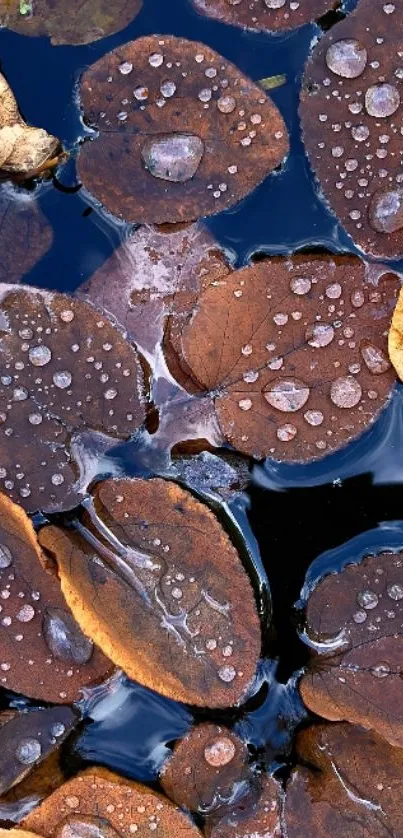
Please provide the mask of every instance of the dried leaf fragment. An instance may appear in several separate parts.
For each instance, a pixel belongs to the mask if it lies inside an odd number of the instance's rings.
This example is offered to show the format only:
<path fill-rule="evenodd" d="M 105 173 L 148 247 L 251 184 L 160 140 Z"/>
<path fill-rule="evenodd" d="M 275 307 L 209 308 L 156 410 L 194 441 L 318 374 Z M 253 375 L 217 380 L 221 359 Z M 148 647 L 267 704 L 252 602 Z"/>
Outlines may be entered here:
<path fill-rule="evenodd" d="M 78 833 L 88 835 L 95 818 L 102 823 L 102 834 L 106 834 L 108 838 L 118 835 L 122 838 L 129 838 L 134 832 L 138 838 L 148 838 L 151 831 L 155 838 L 196 838 L 201 834 L 187 816 L 161 795 L 140 784 L 127 780 L 102 768 L 90 768 L 64 784 L 25 819 L 24 826 L 47 838 L 70 838 Z"/>
<path fill-rule="evenodd" d="M 400 129 L 403 114 L 401 53 L 403 49 L 403 8 L 401 3 L 387 3 L 382 0 L 360 0 L 355 11 L 330 29 L 319 41 L 307 63 L 302 87 L 300 111 L 306 150 L 321 187 L 337 216 L 356 244 L 366 253 L 388 258 L 401 256 L 403 252 L 403 197 L 401 168 L 403 152 Z"/>
<path fill-rule="evenodd" d="M 360 724 L 377 732 L 393 745 L 403 746 L 403 715 L 401 701 L 403 666 L 402 604 L 403 600 L 403 554 L 398 552 L 382 552 L 377 555 L 368 556 L 358 564 L 350 564 L 342 572 L 326 576 L 313 591 L 308 601 L 306 630 L 311 643 L 318 650 L 300 684 L 300 691 L 305 704 L 317 714 L 333 721 L 346 720 Z"/>
<path fill-rule="evenodd" d="M 14 176 L 31 177 L 48 167 L 50 162 L 55 165 L 57 161 L 57 155 L 60 144 L 59 140 L 42 129 L 29 126 L 23 120 L 11 89 L 5 78 L 0 73 L 0 172 L 7 176 Z"/>
<path fill-rule="evenodd" d="M 28 0 L 23 4 L 18 0 L 0 0 L 0 22 L 3 26 L 27 36 L 49 36 L 53 45 L 67 44 L 74 45 L 91 43 L 119 31 L 124 28 L 137 16 L 142 6 L 142 0 L 114 0 L 113 6 L 106 0 L 70 0 L 68 14 L 62 0 Z"/>
<path fill-rule="evenodd" d="M 130 221 L 161 224 L 190 221 L 202 216 L 214 214 L 233 205 L 255 188 L 284 158 L 288 151 L 287 129 L 278 110 L 262 90 L 230 63 L 206 45 L 171 36 L 148 36 L 119 47 L 102 58 L 83 74 L 80 94 L 85 120 L 100 131 L 97 138 L 83 144 L 78 163 L 80 176 L 87 189 L 113 213 Z M 240 120 L 239 110 L 245 112 Z"/>
<path fill-rule="evenodd" d="M 63 593 L 76 619 L 83 629 L 128 676 L 166 696 L 192 704 L 210 706 L 229 706 L 241 701 L 255 674 L 260 650 L 260 628 L 252 589 L 237 552 L 210 509 L 175 484 L 160 479 L 142 480 L 106 480 L 97 486 L 93 502 L 86 503 L 86 515 L 76 525 L 76 532 L 52 526 L 44 527 L 40 533 L 40 542 L 57 562 Z"/>
<path fill-rule="evenodd" d="M 338 6 L 338 0 L 301 0 L 297 3 L 292 0 L 191 0 L 197 11 L 208 16 L 226 23 L 252 30 L 275 32 L 296 28 L 304 24 L 315 21 L 326 13 Z"/>
<path fill-rule="evenodd" d="M 112 665 L 80 630 L 62 596 L 58 579 L 43 566 L 43 560 L 32 524 L 23 510 L 4 496 L 0 494 L 0 596 L 2 604 L 0 642 L 0 686 L 36 699 L 57 703 L 71 702 L 78 699 L 81 687 L 90 685 L 104 679 L 111 673 Z M 30 719 L 18 723 L 30 724 Z M 18 722 L 12 722 L 11 732 Z M 70 710 L 66 710 L 66 716 L 72 715 Z M 46 720 L 46 714 L 41 719 Z M 10 754 L 4 751 L 8 758 Z"/>

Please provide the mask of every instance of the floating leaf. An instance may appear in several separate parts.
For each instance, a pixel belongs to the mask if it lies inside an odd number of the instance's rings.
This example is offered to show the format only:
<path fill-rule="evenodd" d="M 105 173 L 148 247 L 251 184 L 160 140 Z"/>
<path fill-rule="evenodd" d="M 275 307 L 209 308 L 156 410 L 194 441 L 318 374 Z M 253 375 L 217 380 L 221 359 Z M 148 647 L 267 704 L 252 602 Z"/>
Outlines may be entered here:
<path fill-rule="evenodd" d="M 24 779 L 37 765 L 48 757 L 66 738 L 78 722 L 78 716 L 68 707 L 56 707 L 40 710 L 32 710 L 28 712 L 7 712 L 0 715 L 0 794 L 2 795 Z M 5 549 L 3 544 L 0 549 Z"/>
<path fill-rule="evenodd" d="M 267 838 L 275 838 L 283 834 L 280 824 L 280 819 L 282 796 L 281 786 L 274 778 L 267 776 L 263 779 L 260 794 L 257 800 L 245 806 L 241 803 L 231 809 L 211 830 L 207 828 L 207 838 L 254 838 L 260 836 Z"/>
<path fill-rule="evenodd" d="M 56 165 L 60 143 L 57 138 L 49 134 L 43 129 L 29 126 L 24 122 L 11 89 L 5 78 L 0 73 L 0 172 L 7 177 L 19 176 L 23 178 L 31 177 L 52 166 Z"/>
<path fill-rule="evenodd" d="M 164 765 L 160 777 L 162 787 L 167 795 L 179 805 L 191 811 L 211 814 L 242 791 L 246 792 L 253 776 L 248 764 L 248 750 L 246 745 L 237 735 L 227 728 L 208 723 L 195 726 L 176 746 L 172 755 Z"/>
<path fill-rule="evenodd" d="M 187 816 L 164 797 L 146 787 L 123 778 L 102 768 L 90 768 L 64 784 L 25 819 L 24 826 L 47 838 L 71 838 L 78 835 L 102 835 L 106 838 L 130 838 L 135 833 L 138 838 L 147 838 L 151 833 L 157 838 L 200 838 L 200 833 Z"/>
<path fill-rule="evenodd" d="M 172 225 L 162 227 L 142 226 L 131 235 L 94 274 L 89 282 L 78 290 L 99 309 L 110 313 L 127 332 L 128 338 L 135 342 L 150 363 L 154 365 L 157 345 L 162 341 L 166 316 L 174 310 L 179 318 L 182 311 L 187 312 L 193 308 L 200 289 L 221 276 L 227 274 L 229 269 L 223 252 L 207 229 L 199 224 L 182 226 Z"/>
<path fill-rule="evenodd" d="M 271 76 L 264 78 L 260 79 L 259 82 L 260 86 L 265 90 L 275 89 L 286 84 L 287 78 L 285 74 L 280 74 L 278 75 Z"/>
<path fill-rule="evenodd" d="M 383 552 L 375 556 L 369 556 L 358 564 L 347 566 L 342 572 L 325 577 L 313 591 L 308 601 L 306 631 L 311 644 L 318 649 L 307 672 L 300 684 L 300 691 L 305 704 L 319 715 L 334 721 L 345 720 L 359 723 L 378 732 L 392 744 L 403 746 L 403 713 L 401 702 L 403 667 L 403 641 L 402 628 L 403 606 L 403 553 Z"/>
<path fill-rule="evenodd" d="M 348 838 L 353 835 L 371 838 L 384 838 L 403 834 L 403 819 L 401 803 L 401 780 L 403 768 L 403 753 L 400 749 L 391 747 L 375 734 L 348 724 L 314 726 L 301 732 L 297 738 L 297 754 L 305 767 L 296 767 L 287 786 L 284 819 L 284 834 L 291 838 Z"/>
<path fill-rule="evenodd" d="M 171 698 L 198 705 L 227 707 L 242 700 L 255 674 L 260 650 L 260 629 L 252 589 L 235 548 L 211 511 L 179 486 L 160 479 L 140 480 L 109 480 L 97 485 L 93 502 L 86 503 L 87 513 L 82 523 L 76 522 L 76 532 L 51 526 L 43 528 L 40 533 L 41 544 L 56 560 L 65 597 L 81 627 L 129 677 Z"/>
<path fill-rule="evenodd" d="M 298 461 L 313 460 L 344 445 L 372 423 L 389 398 L 395 379 L 387 354 L 386 335 L 399 287 L 398 277 L 382 270 L 372 275 L 360 260 L 350 257 L 301 256 L 290 259 L 273 258 L 236 272 L 208 288 L 200 297 L 196 309 L 180 327 L 175 345 L 177 362 L 176 375 L 182 368 L 184 377 L 191 374 L 202 395 L 210 394 L 223 434 L 236 449 L 255 457 L 272 456 L 275 460 Z"/>
<path fill-rule="evenodd" d="M 27 36 L 49 36 L 53 45 L 66 44 L 76 45 L 90 43 L 113 34 L 126 27 L 138 14 L 142 6 L 142 0 L 114 0 L 113 4 L 105 0 L 70 0 L 68 10 L 62 0 L 5 0 L 0 0 L 0 21 L 1 25 Z"/>
<path fill-rule="evenodd" d="M 5 282 L 16 283 L 38 263 L 51 246 L 53 237 L 52 230 L 47 220 L 41 211 L 35 198 L 30 193 L 16 190 L 9 184 L 3 184 L 0 188 L 0 247 L 1 251 L 0 272 L 0 282 Z"/>
<path fill-rule="evenodd" d="M 113 326 L 85 303 L 71 299 L 61 294 L 10 285 L 0 285 L 0 487 L 30 511 L 39 509 L 56 510 L 74 507 L 82 497 L 83 487 L 79 471 L 85 467 L 86 459 L 79 442 L 79 435 L 89 430 L 107 435 L 113 439 L 125 439 L 134 433 L 144 418 L 141 390 L 141 376 L 136 352 Z"/>
<path fill-rule="evenodd" d="M 346 230 L 364 252 L 389 258 L 403 255 L 403 176 L 401 170 L 401 140 L 400 127 L 403 115 L 401 96 L 402 63 L 400 54 L 403 49 L 403 8 L 401 3 L 386 3 L 382 0 L 361 0 L 355 12 L 333 27 L 320 40 L 306 66 L 301 96 L 301 115 L 305 144 L 311 163 L 326 197 Z"/>
<path fill-rule="evenodd" d="M 301 0 L 297 3 L 292 0 L 191 0 L 197 11 L 208 16 L 226 23 L 252 30 L 278 31 L 296 28 L 304 24 L 314 21 L 338 6 L 340 0 Z"/>
<path fill-rule="evenodd" d="M 112 666 L 78 627 L 60 591 L 60 585 L 54 574 L 45 569 L 33 527 L 25 512 L 4 496 L 0 494 L 0 578 L 1 622 L 0 645 L 0 682 L 1 686 L 35 699 L 58 703 L 75 701 L 79 696 L 81 688 L 105 679 L 111 672 Z"/>
<path fill-rule="evenodd" d="M 250 192 L 283 160 L 288 150 L 287 130 L 279 111 L 261 89 L 241 73 L 237 68 L 206 45 L 170 36 L 148 36 L 122 46 L 103 57 L 84 73 L 80 94 L 86 122 L 98 129 L 99 136 L 82 147 L 78 163 L 81 179 L 90 192 L 114 214 L 129 221 L 158 223 L 187 221 L 216 213 L 233 205 Z"/>

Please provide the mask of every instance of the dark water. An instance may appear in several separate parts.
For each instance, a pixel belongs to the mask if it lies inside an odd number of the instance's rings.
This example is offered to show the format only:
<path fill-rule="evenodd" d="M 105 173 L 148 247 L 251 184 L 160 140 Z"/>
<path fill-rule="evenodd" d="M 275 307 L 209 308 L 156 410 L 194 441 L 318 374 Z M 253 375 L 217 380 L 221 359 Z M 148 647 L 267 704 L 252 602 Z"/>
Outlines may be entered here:
<path fill-rule="evenodd" d="M 340 567 L 348 556 L 358 558 L 371 549 L 403 543 L 403 525 L 385 526 L 401 517 L 403 470 L 403 389 L 398 387 L 389 406 L 374 427 L 348 448 L 317 463 L 301 467 L 256 463 L 248 494 L 236 498 L 219 514 L 235 539 L 244 538 L 248 563 L 255 568 L 255 580 L 260 591 L 265 654 L 254 695 L 242 710 L 218 714 L 196 713 L 123 679 L 114 689 L 86 699 L 87 720 L 64 752 L 67 770 L 74 771 L 86 762 L 98 762 L 131 777 L 153 783 L 172 743 L 188 729 L 194 719 L 219 718 L 237 727 L 262 763 L 273 768 L 289 760 L 293 730 L 305 718 L 296 687 L 296 674 L 307 661 L 307 650 L 298 637 L 298 612 L 295 608 L 308 568 L 316 561 L 308 576 L 312 582 L 318 573 Z M 187 0 L 144 0 L 144 9 L 130 27 L 116 35 L 86 47 L 52 47 L 46 39 L 32 39 L 0 31 L 1 68 L 11 84 L 25 118 L 60 137 L 73 156 L 84 130 L 74 99 L 74 88 L 82 71 L 110 49 L 146 33 L 173 34 L 205 42 L 232 61 L 254 79 L 285 73 L 288 82 L 271 93 L 285 119 L 291 136 L 291 154 L 283 170 L 267 179 L 254 193 L 231 210 L 206 222 L 220 243 L 231 251 L 238 266 L 260 253 L 281 253 L 315 246 L 325 250 L 356 252 L 352 243 L 319 198 L 301 144 L 297 111 L 300 77 L 312 40 L 321 33 L 316 25 L 279 36 L 247 34 L 196 15 Z M 52 249 L 23 280 L 29 284 L 72 292 L 97 269 L 119 244 L 126 228 L 92 207 L 80 190 L 68 193 L 50 181 L 36 188 L 39 202 L 55 233 Z M 136 449 L 129 443 L 119 448 L 119 460 L 127 463 L 129 474 L 136 470 Z M 62 185 L 69 187 L 76 185 L 74 161 L 58 174 Z M 270 605 L 262 565 L 269 579 L 273 620 L 270 626 Z M 352 545 L 341 546 L 351 538 Z M 354 8 L 353 0 L 345 5 Z"/>

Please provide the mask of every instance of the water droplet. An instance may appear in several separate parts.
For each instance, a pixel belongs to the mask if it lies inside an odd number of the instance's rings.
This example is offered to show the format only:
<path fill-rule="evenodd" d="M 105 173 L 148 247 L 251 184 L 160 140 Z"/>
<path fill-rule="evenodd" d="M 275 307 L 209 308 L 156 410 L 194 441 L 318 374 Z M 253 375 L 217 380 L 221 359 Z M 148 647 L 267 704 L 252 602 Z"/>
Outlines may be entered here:
<path fill-rule="evenodd" d="M 339 299 L 342 293 L 342 288 L 340 284 L 336 282 L 332 283 L 327 287 L 325 292 L 327 297 L 330 299 Z"/>
<path fill-rule="evenodd" d="M 353 619 L 357 624 L 361 624 L 365 622 L 368 616 L 366 612 L 361 610 L 356 612 L 353 615 Z"/>
<path fill-rule="evenodd" d="M 220 97 L 217 101 L 217 106 L 220 112 L 226 114 L 232 113 L 236 107 L 236 101 L 233 96 L 226 95 Z"/>
<path fill-rule="evenodd" d="M 56 833 L 56 838 L 119 838 L 119 832 L 116 831 L 105 818 L 99 818 L 95 816 L 84 815 L 74 817 L 70 817 L 63 822 Z M 66 804 L 72 809 L 76 809 L 80 806 L 80 801 L 78 797 L 71 795 L 66 800 Z M 112 803 L 108 805 L 113 807 L 113 808 L 106 811 L 115 811 Z M 155 821 L 150 821 L 150 824 Z"/>
<path fill-rule="evenodd" d="M 60 318 L 63 322 L 68 323 L 72 322 L 74 318 L 74 312 L 70 309 L 66 310 L 63 310 L 60 314 Z"/>
<path fill-rule="evenodd" d="M 35 611 L 33 607 L 29 604 L 24 604 L 21 608 L 16 615 L 16 619 L 23 623 L 29 622 L 33 619 L 35 615 Z"/>
<path fill-rule="evenodd" d="M 312 285 L 311 279 L 307 277 L 293 277 L 290 282 L 291 291 L 297 295 L 304 295 L 308 293 L 311 289 Z"/>
<path fill-rule="evenodd" d="M 56 608 L 48 608 L 44 614 L 42 627 L 44 636 L 47 644 L 50 650 L 57 659 L 77 664 L 84 664 L 90 660 L 93 652 L 93 642 L 83 634 L 71 614 L 62 609 Z"/>
<path fill-rule="evenodd" d="M 227 683 L 229 683 L 233 681 L 236 675 L 236 671 L 234 667 L 230 665 L 223 665 L 218 671 L 218 675 L 221 680 Z"/>
<path fill-rule="evenodd" d="M 53 374 L 53 381 L 56 386 L 61 389 L 65 389 L 69 387 L 72 381 L 72 376 L 69 371 L 63 370 L 65 371 L 58 371 Z"/>
<path fill-rule="evenodd" d="M 324 420 L 324 416 L 322 412 L 318 410 L 309 410 L 304 413 L 304 418 L 309 424 L 313 426 L 318 426 L 322 424 Z"/>
<path fill-rule="evenodd" d="M 332 401 L 337 407 L 344 408 L 351 408 L 356 406 L 360 401 L 362 394 L 362 388 L 356 379 L 352 376 L 338 378 L 331 384 L 330 397 Z"/>
<path fill-rule="evenodd" d="M 264 0 L 265 5 L 270 9 L 277 9 L 281 8 L 285 5 L 286 1 L 287 0 Z"/>
<path fill-rule="evenodd" d="M 389 597 L 396 601 L 403 599 L 403 584 L 396 583 L 388 585 L 387 590 Z"/>
<path fill-rule="evenodd" d="M 277 437 L 280 441 L 285 442 L 292 441 L 297 433 L 297 429 L 294 425 L 290 424 L 286 424 L 279 427 L 276 432 Z"/>
<path fill-rule="evenodd" d="M 360 347 L 360 352 L 367 368 L 372 374 L 377 375 L 384 373 L 391 367 L 388 357 L 384 351 L 366 341 L 363 341 Z"/>
<path fill-rule="evenodd" d="M 10 549 L 4 544 L 0 544 L 0 569 L 4 569 L 8 567 L 12 564 L 12 554 Z"/>
<path fill-rule="evenodd" d="M 64 724 L 60 722 L 55 722 L 52 726 L 50 731 L 52 736 L 56 738 L 58 738 L 64 734 L 66 729 Z"/>
<path fill-rule="evenodd" d="M 206 746 L 204 750 L 204 756 L 207 763 L 212 766 L 217 768 L 225 766 L 234 758 L 236 751 L 234 743 L 227 737 L 223 736 Z"/>
<path fill-rule="evenodd" d="M 354 308 L 358 308 L 362 307 L 363 304 L 364 306 L 365 299 L 364 292 L 359 289 L 357 289 L 352 292 L 351 297 L 351 301 L 352 305 Z"/>
<path fill-rule="evenodd" d="M 39 741 L 33 738 L 28 738 L 21 740 L 16 749 L 15 753 L 18 760 L 25 765 L 30 765 L 37 761 L 40 758 L 42 751 Z"/>
<path fill-rule="evenodd" d="M 369 87 L 365 95 L 365 106 L 369 115 L 379 118 L 384 118 L 393 114 L 398 108 L 400 104 L 400 95 L 396 87 L 389 84 L 383 83 Z"/>
<path fill-rule="evenodd" d="M 41 344 L 30 349 L 28 355 L 30 362 L 35 366 L 41 367 L 47 365 L 51 361 L 52 355 L 51 350 L 46 346 Z"/>
<path fill-rule="evenodd" d="M 370 671 L 373 676 L 379 678 L 383 678 L 389 675 L 391 671 L 390 666 L 386 663 L 380 663 L 370 668 Z"/>
<path fill-rule="evenodd" d="M 173 134 L 147 140 L 142 149 L 141 154 L 145 167 L 154 177 L 178 183 L 186 182 L 194 176 L 201 162 L 204 152 L 204 143 L 198 136 L 190 134 Z"/>
<path fill-rule="evenodd" d="M 175 94 L 176 90 L 176 83 L 170 80 L 166 80 L 161 84 L 160 89 L 161 94 L 166 98 L 170 98 L 171 97 Z"/>
<path fill-rule="evenodd" d="M 243 373 L 243 380 L 247 383 L 253 383 L 257 381 L 259 377 L 259 372 L 253 370 L 249 370 Z"/>
<path fill-rule="evenodd" d="M 133 69 L 133 65 L 130 61 L 126 61 L 122 63 L 121 63 L 118 68 L 120 73 L 124 75 L 127 75 L 131 73 Z"/>
<path fill-rule="evenodd" d="M 392 233 L 400 230 L 403 226 L 403 188 L 397 188 L 395 189 L 384 189 L 376 191 L 372 197 L 369 209 L 369 218 L 372 228 L 378 232 L 385 233 Z"/>
<path fill-rule="evenodd" d="M 245 411 L 247 411 L 251 409 L 252 405 L 252 401 L 248 398 L 244 398 L 244 399 L 239 400 L 238 404 L 241 409 Z"/>
<path fill-rule="evenodd" d="M 328 49 L 326 53 L 326 63 L 329 69 L 335 74 L 344 78 L 356 78 L 361 75 L 365 68 L 367 63 L 367 51 L 356 39 L 345 39 L 333 43 Z"/>
<path fill-rule="evenodd" d="M 358 593 L 357 598 L 357 602 L 359 606 L 367 610 L 371 610 L 375 608 L 378 604 L 378 597 L 376 593 L 370 590 L 365 590 Z"/>
<path fill-rule="evenodd" d="M 282 412 L 295 412 L 302 408 L 306 403 L 310 394 L 310 390 L 307 385 L 296 379 L 280 379 L 267 386 L 263 394 L 267 402 L 273 407 Z"/>
<path fill-rule="evenodd" d="M 325 347 L 331 343 L 334 337 L 334 327 L 330 324 L 317 322 L 306 331 L 306 340 L 311 347 L 317 348 L 321 348 Z"/>
<path fill-rule="evenodd" d="M 163 62 L 164 58 L 162 54 L 158 53 L 154 53 L 149 56 L 149 65 L 155 68 L 161 66 Z"/>

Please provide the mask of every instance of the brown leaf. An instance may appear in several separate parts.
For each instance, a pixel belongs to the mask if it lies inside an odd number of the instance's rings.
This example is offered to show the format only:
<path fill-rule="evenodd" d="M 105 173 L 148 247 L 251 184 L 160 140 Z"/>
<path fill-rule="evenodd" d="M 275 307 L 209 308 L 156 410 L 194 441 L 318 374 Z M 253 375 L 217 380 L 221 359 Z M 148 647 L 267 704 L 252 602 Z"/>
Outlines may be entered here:
<path fill-rule="evenodd" d="M 47 133 L 44 129 L 28 126 L 23 120 L 11 89 L 5 78 L 0 73 L 0 172 L 5 176 L 10 177 L 14 176 L 31 177 L 48 168 L 50 162 L 56 165 L 58 151 L 60 144 L 58 139 Z"/>
<path fill-rule="evenodd" d="M 276 838 L 284 834 L 281 829 L 280 819 L 282 796 L 281 786 L 274 778 L 267 776 L 262 780 L 262 788 L 258 800 L 243 808 L 242 802 L 225 816 L 210 830 L 209 825 L 206 833 L 209 838 L 254 838 L 260 836 L 267 838 Z"/>
<path fill-rule="evenodd" d="M 135 833 L 137 838 L 149 838 L 150 831 L 155 838 L 196 838 L 201 834 L 187 816 L 161 795 L 140 784 L 125 779 L 102 768 L 90 768 L 65 784 L 55 792 L 24 820 L 24 826 L 48 838 L 71 838 L 78 833 L 82 835 L 91 835 L 90 827 L 98 823 L 107 838 L 115 837 L 130 838 Z"/>
<path fill-rule="evenodd" d="M 355 12 L 333 27 L 319 41 L 306 65 L 300 107 L 305 146 L 321 187 L 338 218 L 356 243 L 364 252 L 383 257 L 401 256 L 403 252 L 403 195 L 401 165 L 401 138 L 400 129 L 403 113 L 401 90 L 403 74 L 400 54 L 403 50 L 403 7 L 401 3 L 386 3 L 382 0 L 360 0 Z"/>
<path fill-rule="evenodd" d="M 142 226 L 129 237 L 95 273 L 87 284 L 79 289 L 79 295 L 83 295 L 99 309 L 113 315 L 117 321 L 127 332 L 128 338 L 134 342 L 154 367 L 157 347 L 162 341 L 166 317 L 174 310 L 178 318 L 193 308 L 200 290 L 219 277 L 228 273 L 229 269 L 224 253 L 206 228 L 198 223 L 191 225 L 167 225 L 163 227 Z"/>
<path fill-rule="evenodd" d="M 10 184 L 2 184 L 0 188 L 0 247 L 1 251 L 0 270 L 0 282 L 16 283 L 35 266 L 50 248 L 53 240 L 53 231 L 35 199 L 29 193 L 15 190 Z"/>
<path fill-rule="evenodd" d="M 251 30 L 262 30 L 272 32 L 296 28 L 304 24 L 314 21 L 339 5 L 339 0 L 299 0 L 298 4 L 290 0 L 250 0 L 191 0 L 197 11 L 208 16 L 223 22 Z"/>
<path fill-rule="evenodd" d="M 400 380 L 403 380 L 403 290 L 401 290 L 399 294 L 395 310 L 394 311 L 388 337 L 388 350 L 390 359 Z"/>
<path fill-rule="evenodd" d="M 28 831 L 20 829 L 6 829 L 0 828 L 0 838 L 38 838 L 38 835 Z"/>
<path fill-rule="evenodd" d="M 53 45 L 67 44 L 76 45 L 90 43 L 115 33 L 124 28 L 137 16 L 142 6 L 142 0 L 114 0 L 113 4 L 104 0 L 70 0 L 67 11 L 63 0 L 26 0 L 22 5 L 21 0 L 0 0 L 0 21 L 2 26 L 27 36 L 49 36 Z M 23 5 L 27 11 L 20 11 Z"/>
<path fill-rule="evenodd" d="M 180 806 L 192 811 L 210 815 L 233 798 L 233 794 L 240 791 L 240 787 L 244 785 L 246 791 L 253 777 L 251 770 L 248 765 L 248 747 L 237 735 L 227 728 L 215 724 L 207 723 L 195 726 L 184 738 L 177 743 L 172 755 L 163 766 L 160 778 L 161 785 L 167 796 Z"/>
<path fill-rule="evenodd" d="M 85 467 L 85 456 L 79 446 L 79 435 L 88 430 L 106 434 L 113 439 L 127 439 L 143 422 L 142 379 L 136 352 L 114 327 L 87 304 L 56 293 L 9 285 L 0 285 L 0 487 L 28 510 L 45 509 L 49 511 L 72 508 L 81 500 L 83 489 L 79 468 Z"/>
<path fill-rule="evenodd" d="M 301 695 L 307 706 L 319 715 L 334 721 L 345 719 L 375 730 L 392 744 L 403 746 L 403 714 L 401 707 L 403 664 L 402 606 L 403 594 L 403 553 L 383 552 L 375 556 L 368 556 L 360 563 L 347 566 L 342 572 L 326 576 L 312 592 L 307 605 L 307 635 L 318 647 L 318 651 L 300 685 Z"/>
<path fill-rule="evenodd" d="M 0 792 L 2 796 L 14 786 L 19 783 L 44 760 L 59 747 L 76 725 L 79 717 L 68 707 L 51 707 L 46 709 L 0 714 Z M 0 796 L 0 807 L 4 798 Z"/>
<path fill-rule="evenodd" d="M 0 583 L 1 587 L 0 682 L 1 686 L 35 699 L 58 703 L 70 702 L 78 699 L 81 688 L 98 682 L 106 678 L 112 671 L 112 665 L 81 631 L 75 622 L 60 590 L 60 585 L 55 575 L 44 568 L 43 560 L 32 525 L 24 511 L 0 494 Z"/>
<path fill-rule="evenodd" d="M 240 270 L 212 285 L 202 294 L 192 315 L 182 324 L 177 353 L 177 364 L 189 375 L 205 396 L 210 393 L 223 434 L 236 449 L 258 458 L 271 455 L 275 460 L 298 461 L 313 460 L 344 445 L 357 436 L 374 421 L 390 396 L 395 377 L 387 356 L 386 334 L 399 287 L 398 277 L 380 268 L 377 274 L 371 273 L 361 261 L 352 257 L 301 256 L 288 259 L 276 257 Z"/>
<path fill-rule="evenodd" d="M 297 739 L 297 750 L 300 760 L 311 767 L 299 767 L 295 769 L 287 786 L 285 809 L 285 834 L 290 838 L 350 838 L 355 835 L 364 838 L 386 838 L 403 834 L 403 819 L 401 803 L 401 780 L 403 768 L 403 750 L 391 747 L 375 734 L 348 724 L 314 726 L 300 733 Z"/>
<path fill-rule="evenodd" d="M 80 176 L 87 189 L 114 214 L 129 221 L 152 223 L 182 222 L 217 213 L 233 205 L 250 192 L 283 160 L 288 151 L 287 129 L 278 110 L 261 89 L 241 73 L 237 68 L 206 45 L 170 36 L 148 36 L 119 47 L 96 62 L 83 76 L 80 95 L 86 121 L 99 129 L 99 136 L 82 147 L 78 163 Z M 239 109 L 245 112 L 240 120 Z"/>
<path fill-rule="evenodd" d="M 29 774 L 24 780 L 0 797 L 0 823 L 5 825 L 19 822 L 44 798 L 50 794 L 64 782 L 64 776 L 60 764 L 60 748 L 54 751 Z"/>
<path fill-rule="evenodd" d="M 87 515 L 75 533 L 52 526 L 43 528 L 40 533 L 41 544 L 57 561 L 63 592 L 79 624 L 128 676 L 166 696 L 196 705 L 226 707 L 241 701 L 254 677 L 260 651 L 260 629 L 252 589 L 237 552 L 210 509 L 175 484 L 160 479 L 140 480 L 107 480 L 96 487 L 93 506 L 86 502 Z"/>

